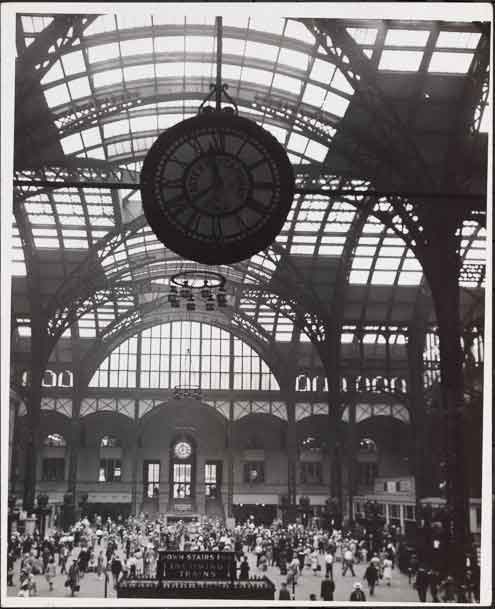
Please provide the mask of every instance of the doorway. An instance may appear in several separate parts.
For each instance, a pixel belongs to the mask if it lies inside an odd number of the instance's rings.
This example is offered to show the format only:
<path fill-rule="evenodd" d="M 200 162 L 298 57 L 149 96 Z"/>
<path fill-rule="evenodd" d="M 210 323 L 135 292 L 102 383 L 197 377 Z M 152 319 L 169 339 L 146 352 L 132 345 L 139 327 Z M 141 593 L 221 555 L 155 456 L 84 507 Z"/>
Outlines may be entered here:
<path fill-rule="evenodd" d="M 180 436 L 173 441 L 171 447 L 170 470 L 170 497 L 176 509 L 180 506 L 180 510 L 187 510 L 192 508 L 195 491 L 195 446 L 192 440 L 188 437 L 184 436 Z"/>
<path fill-rule="evenodd" d="M 222 461 L 207 461 L 205 464 L 205 495 L 207 499 L 219 499 L 221 490 L 222 478 Z"/>
<path fill-rule="evenodd" d="M 145 499 L 150 499 L 159 496 L 160 472 L 160 461 L 145 460 L 143 464 L 143 493 Z"/>

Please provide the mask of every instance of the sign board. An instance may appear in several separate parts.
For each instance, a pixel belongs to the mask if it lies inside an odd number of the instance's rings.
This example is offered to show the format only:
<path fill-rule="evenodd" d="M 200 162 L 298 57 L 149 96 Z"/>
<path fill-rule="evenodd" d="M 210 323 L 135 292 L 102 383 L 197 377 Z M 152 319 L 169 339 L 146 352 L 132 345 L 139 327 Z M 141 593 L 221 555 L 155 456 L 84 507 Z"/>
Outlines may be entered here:
<path fill-rule="evenodd" d="M 166 579 L 169 580 L 191 580 L 195 581 L 208 580 L 228 580 L 235 579 L 236 569 L 235 557 L 233 552 L 207 551 L 199 551 L 195 552 L 158 550 L 159 556 L 157 567 L 156 576 L 158 580 Z"/>

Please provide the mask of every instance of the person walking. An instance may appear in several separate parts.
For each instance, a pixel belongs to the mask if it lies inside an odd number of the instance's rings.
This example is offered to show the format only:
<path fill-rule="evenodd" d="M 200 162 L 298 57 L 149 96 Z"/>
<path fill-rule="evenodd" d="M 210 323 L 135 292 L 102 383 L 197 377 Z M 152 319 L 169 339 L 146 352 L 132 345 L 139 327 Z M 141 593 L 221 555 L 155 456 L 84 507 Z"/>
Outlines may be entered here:
<path fill-rule="evenodd" d="M 358 582 L 356 582 L 353 587 L 353 591 L 350 596 L 350 601 L 361 602 L 365 602 L 366 598 L 364 593 L 361 588 L 361 584 Z"/>
<path fill-rule="evenodd" d="M 321 599 L 325 601 L 334 601 L 335 584 L 332 577 L 332 580 L 327 572 L 324 579 L 321 584 L 321 588 L 320 593 Z"/>
<path fill-rule="evenodd" d="M 325 569 L 325 575 L 328 575 L 332 580 L 333 578 L 333 565 L 334 559 L 333 555 L 330 551 L 330 549 L 327 549 L 324 555 Z"/>
<path fill-rule="evenodd" d="M 49 585 L 49 590 L 53 592 L 53 581 L 56 575 L 56 570 L 55 557 L 51 556 L 47 564 L 45 571 L 45 577 Z"/>
<path fill-rule="evenodd" d="M 72 563 L 68 571 L 66 584 L 70 589 L 72 598 L 75 594 L 75 592 L 78 592 L 80 588 L 80 574 L 77 560 L 73 559 Z"/>
<path fill-rule="evenodd" d="M 249 578 L 250 565 L 249 565 L 247 556 L 244 556 L 242 561 L 240 565 L 240 572 L 239 579 L 242 580 L 248 580 Z"/>
<path fill-rule="evenodd" d="M 429 583 L 428 573 L 424 567 L 420 566 L 417 570 L 416 575 L 414 586 L 418 593 L 419 600 L 423 603 L 426 602 L 427 591 Z"/>
<path fill-rule="evenodd" d="M 111 563 L 111 568 L 110 568 L 113 578 L 113 582 L 114 588 L 116 588 L 120 574 L 121 573 L 123 569 L 123 565 L 121 560 L 118 555 L 114 555 L 114 556 Z"/>
<path fill-rule="evenodd" d="M 317 549 L 314 549 L 310 555 L 311 567 L 312 570 L 314 575 L 316 576 L 321 568 L 319 562 L 319 557 Z"/>
<path fill-rule="evenodd" d="M 348 547 L 344 550 L 343 559 L 343 563 L 342 576 L 346 575 L 348 569 L 352 570 L 351 571 L 352 576 L 356 577 L 355 576 L 354 568 L 353 563 L 353 555 L 349 547 Z"/>
<path fill-rule="evenodd" d="M 379 577 L 378 572 L 374 564 L 370 562 L 365 572 L 364 577 L 368 583 L 370 596 L 374 595 L 374 590 Z"/>
<path fill-rule="evenodd" d="M 393 561 L 389 558 L 385 558 L 383 562 L 383 578 L 387 586 L 391 586 L 392 573 L 393 565 Z"/>

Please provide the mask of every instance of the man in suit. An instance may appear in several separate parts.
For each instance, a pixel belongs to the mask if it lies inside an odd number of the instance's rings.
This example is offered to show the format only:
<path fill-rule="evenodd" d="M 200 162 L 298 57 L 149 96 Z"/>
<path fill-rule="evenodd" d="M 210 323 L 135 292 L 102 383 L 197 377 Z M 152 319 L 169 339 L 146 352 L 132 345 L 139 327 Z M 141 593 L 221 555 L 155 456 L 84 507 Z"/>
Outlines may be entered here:
<path fill-rule="evenodd" d="M 335 589 L 335 585 L 334 581 L 330 578 L 328 572 L 321 584 L 321 590 L 320 595 L 322 600 L 327 601 L 333 601 L 334 599 L 333 597 Z"/>

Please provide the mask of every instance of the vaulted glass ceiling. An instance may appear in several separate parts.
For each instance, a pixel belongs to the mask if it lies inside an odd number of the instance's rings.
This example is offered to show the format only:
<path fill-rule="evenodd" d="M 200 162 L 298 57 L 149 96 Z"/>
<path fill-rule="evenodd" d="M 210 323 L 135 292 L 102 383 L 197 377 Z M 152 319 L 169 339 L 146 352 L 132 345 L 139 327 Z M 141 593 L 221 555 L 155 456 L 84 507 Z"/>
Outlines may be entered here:
<path fill-rule="evenodd" d="M 42 90 L 60 138 L 63 151 L 68 157 L 104 160 L 139 172 L 144 155 L 161 131 L 196 113 L 215 77 L 216 30 L 213 17 L 190 18 L 177 15 L 148 15 L 135 13 L 131 18 L 124 15 L 101 15 L 65 50 L 41 80 Z M 241 114 L 263 125 L 284 145 L 295 167 L 306 163 L 321 167 L 351 103 L 355 104 L 353 88 L 303 23 L 293 19 L 239 17 L 224 17 L 222 77 Z M 371 214 L 354 242 L 347 239 L 358 214 L 360 200 L 297 194 L 285 224 L 272 249 L 222 272 L 236 285 L 271 281 L 286 254 L 299 259 L 338 261 L 349 247 L 354 248 L 348 283 L 352 286 L 372 285 L 410 288 L 420 285 L 423 276 L 420 265 L 406 243 Z M 383 22 L 380 27 L 356 27 L 350 21 L 347 29 L 378 73 L 430 74 L 453 79 L 463 77 L 469 69 L 481 34 L 450 25 L 408 26 Z M 87 252 L 108 234 L 122 227 L 122 196 L 130 194 L 97 188 L 68 188 L 42 191 L 30 197 L 23 203 L 35 250 Z M 138 230 L 101 263 L 106 278 L 121 281 L 149 280 L 166 286 L 169 276 L 188 265 L 158 242 L 148 227 Z M 466 222 L 461 234 L 462 286 L 479 287 L 484 281 L 485 231 L 478 224 Z M 293 323 L 281 309 L 278 313 L 256 301 L 240 298 L 239 309 L 278 341 L 289 342 L 293 335 Z M 94 337 L 134 304 L 132 299 L 98 305 L 77 322 L 80 337 Z M 51 16 L 22 16 L 21 23 L 26 46 L 53 20 Z M 14 221 L 13 248 L 13 275 L 26 274 L 20 235 Z M 83 108 L 105 109 L 93 118 L 78 122 Z M 291 117 L 306 117 L 302 122 L 273 111 L 273 104 L 291 108 Z M 303 129 L 302 123 L 310 124 L 316 116 L 325 130 Z M 370 182 L 354 180 L 351 185 L 366 189 Z M 139 191 L 130 195 L 139 204 Z M 332 185 L 338 187 L 340 179 L 337 175 Z M 310 339 L 301 332 L 301 342 Z"/>

